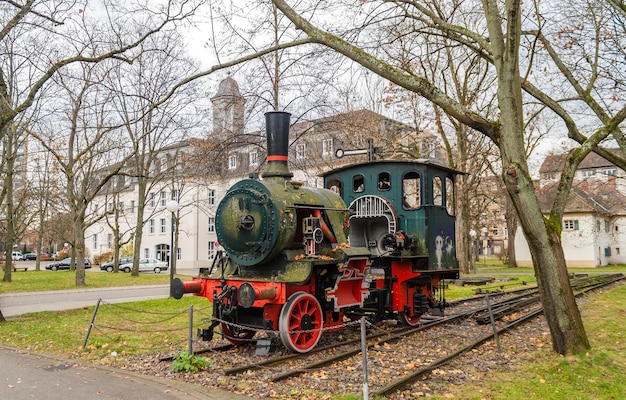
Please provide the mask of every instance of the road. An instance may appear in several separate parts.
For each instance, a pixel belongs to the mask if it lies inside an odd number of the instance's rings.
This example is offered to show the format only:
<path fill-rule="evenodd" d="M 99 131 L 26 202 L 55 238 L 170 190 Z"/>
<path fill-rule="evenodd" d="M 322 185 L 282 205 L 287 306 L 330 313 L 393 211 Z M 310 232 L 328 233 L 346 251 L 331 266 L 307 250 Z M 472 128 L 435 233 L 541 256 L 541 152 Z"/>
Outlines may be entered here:
<path fill-rule="evenodd" d="M 111 303 L 119 303 L 164 298 L 169 297 L 169 285 L 159 285 L 80 289 L 34 292 L 8 293 L 0 293 L 0 309 L 4 317 L 8 320 L 25 313 L 45 311 L 54 311 L 79 308 L 89 306 L 95 306 L 99 299 Z M 34 269 L 34 261 L 31 265 L 26 262 L 17 262 L 16 267 L 27 266 Z M 178 270 L 179 274 L 194 275 L 195 271 L 184 271 Z M 92 270 L 99 270 L 96 265 Z"/>
<path fill-rule="evenodd" d="M 111 303 L 117 303 L 137 301 L 150 299 L 167 298 L 169 294 L 169 285 L 152 285 L 148 286 L 114 287 L 110 288 L 79 289 L 37 292 L 7 293 L 0 294 L 0 308 L 4 317 L 9 320 L 13 317 L 26 313 L 44 311 L 52 311 L 81 308 L 87 306 L 96 306 L 98 299 Z"/>

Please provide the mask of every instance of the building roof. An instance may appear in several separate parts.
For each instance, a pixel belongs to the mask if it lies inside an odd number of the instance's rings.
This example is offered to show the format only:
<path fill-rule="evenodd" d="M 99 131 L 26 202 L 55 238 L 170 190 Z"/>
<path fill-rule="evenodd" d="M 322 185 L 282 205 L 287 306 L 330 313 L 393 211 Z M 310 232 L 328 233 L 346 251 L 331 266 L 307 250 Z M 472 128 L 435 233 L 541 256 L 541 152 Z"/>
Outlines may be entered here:
<path fill-rule="evenodd" d="M 589 212 L 607 215 L 626 215 L 626 197 L 617 190 L 615 186 L 615 177 L 609 176 L 608 181 L 601 179 L 587 179 L 583 181 L 576 181 L 573 185 L 568 197 L 565 209 L 565 213 L 580 213 Z M 550 182 L 537 189 L 537 195 L 543 212 L 548 213 L 552 207 L 558 186 L 558 182 Z"/>
<path fill-rule="evenodd" d="M 539 170 L 540 174 L 555 172 L 561 172 L 565 162 L 570 153 L 559 153 L 557 154 L 551 154 L 547 155 Z M 578 167 L 578 169 L 592 169 L 599 168 L 614 167 L 615 165 L 594 152 L 590 152 L 583 160 Z M 607 150 L 621 157 L 622 151 L 617 148 L 611 148 Z"/>
<path fill-rule="evenodd" d="M 238 83 L 233 78 L 229 76 L 223 80 L 219 83 L 218 90 L 214 97 L 227 96 L 237 96 L 237 97 L 241 96 Z"/>

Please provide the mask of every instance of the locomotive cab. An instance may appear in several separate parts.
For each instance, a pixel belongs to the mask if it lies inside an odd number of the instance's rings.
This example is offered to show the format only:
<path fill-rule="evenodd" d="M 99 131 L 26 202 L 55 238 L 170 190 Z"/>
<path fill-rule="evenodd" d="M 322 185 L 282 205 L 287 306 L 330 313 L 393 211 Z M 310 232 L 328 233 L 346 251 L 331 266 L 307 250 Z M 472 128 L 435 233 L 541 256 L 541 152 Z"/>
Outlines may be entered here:
<path fill-rule="evenodd" d="M 366 305 L 378 311 L 378 316 L 392 318 L 397 314 L 401 321 L 410 325 L 417 324 L 421 316 L 427 312 L 439 313 L 445 305 L 444 292 L 438 292 L 439 282 L 445 278 L 458 278 L 458 265 L 455 254 L 454 182 L 459 172 L 423 159 L 412 161 L 371 161 L 367 164 L 352 165 L 336 169 L 323 175 L 325 187 L 330 188 L 341 194 L 351 212 L 350 221 L 349 245 L 367 248 L 372 253 L 371 269 L 378 278 L 371 283 L 371 295 Z"/>

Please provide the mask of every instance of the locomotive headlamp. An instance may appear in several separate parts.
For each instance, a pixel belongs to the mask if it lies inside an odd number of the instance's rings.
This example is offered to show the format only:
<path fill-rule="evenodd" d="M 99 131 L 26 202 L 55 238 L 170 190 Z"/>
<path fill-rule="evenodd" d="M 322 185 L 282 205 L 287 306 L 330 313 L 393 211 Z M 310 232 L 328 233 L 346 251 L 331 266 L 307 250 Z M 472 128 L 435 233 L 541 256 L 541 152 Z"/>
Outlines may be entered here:
<path fill-rule="evenodd" d="M 253 304 L 256 299 L 256 294 L 255 290 L 251 284 L 246 282 L 240 286 L 237 294 L 238 302 L 241 307 L 248 308 L 252 307 Z"/>
<path fill-rule="evenodd" d="M 243 216 L 240 221 L 240 227 L 244 230 L 249 231 L 253 229 L 255 224 L 255 221 L 253 216 L 248 214 L 244 216 Z"/>

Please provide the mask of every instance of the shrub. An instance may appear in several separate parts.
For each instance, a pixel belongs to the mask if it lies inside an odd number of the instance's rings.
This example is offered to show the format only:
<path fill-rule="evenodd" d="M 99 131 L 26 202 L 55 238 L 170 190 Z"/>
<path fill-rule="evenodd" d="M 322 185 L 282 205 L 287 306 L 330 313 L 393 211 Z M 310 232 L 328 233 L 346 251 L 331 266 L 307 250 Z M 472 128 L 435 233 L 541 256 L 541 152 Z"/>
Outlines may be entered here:
<path fill-rule="evenodd" d="M 188 372 L 197 372 L 204 369 L 209 367 L 212 363 L 212 360 L 202 357 L 198 357 L 193 354 L 189 354 L 188 352 L 182 352 L 179 354 L 174 356 L 174 359 L 172 365 L 172 372 L 179 372 L 183 371 Z"/>

